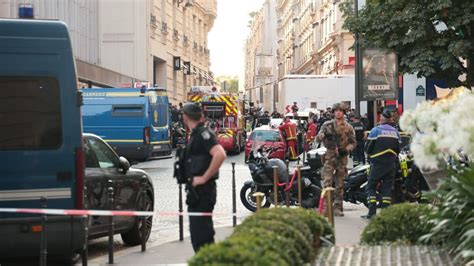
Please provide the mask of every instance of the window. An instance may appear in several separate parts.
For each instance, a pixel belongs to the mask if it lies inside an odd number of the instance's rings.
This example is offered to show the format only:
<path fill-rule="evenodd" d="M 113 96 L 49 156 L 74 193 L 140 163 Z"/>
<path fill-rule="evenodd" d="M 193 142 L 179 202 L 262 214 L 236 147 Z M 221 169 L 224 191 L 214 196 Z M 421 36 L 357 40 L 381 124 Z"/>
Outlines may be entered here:
<path fill-rule="evenodd" d="M 143 112 L 144 106 L 142 105 L 113 105 L 112 108 L 112 116 L 143 116 Z"/>
<path fill-rule="evenodd" d="M 310 108 L 315 109 L 317 108 L 317 102 L 311 102 L 310 104 Z"/>
<path fill-rule="evenodd" d="M 275 142 L 281 141 L 280 134 L 276 131 L 266 130 L 268 131 L 262 130 L 257 130 L 253 132 L 252 133 L 249 138 L 250 140 L 263 141 L 268 142 L 266 141 Z"/>
<path fill-rule="evenodd" d="M 260 91 L 259 96 L 260 103 L 263 103 L 264 101 L 263 97 L 264 99 L 264 91 L 263 87 L 260 87 Z"/>
<path fill-rule="evenodd" d="M 89 138 L 89 141 L 90 147 L 94 153 L 97 159 L 100 168 L 117 168 L 119 164 L 119 162 L 117 157 L 113 151 L 104 143 L 98 139 L 94 138 Z"/>
<path fill-rule="evenodd" d="M 57 149 L 62 145 L 63 137 L 61 115 L 61 103 L 59 83 L 56 79 L 48 77 L 0 77 L 0 150 L 24 150 Z"/>
<path fill-rule="evenodd" d="M 99 163 L 97 160 L 97 158 L 94 152 L 90 146 L 86 138 L 83 139 L 83 143 L 85 158 L 85 167 L 88 168 L 100 168 Z"/>

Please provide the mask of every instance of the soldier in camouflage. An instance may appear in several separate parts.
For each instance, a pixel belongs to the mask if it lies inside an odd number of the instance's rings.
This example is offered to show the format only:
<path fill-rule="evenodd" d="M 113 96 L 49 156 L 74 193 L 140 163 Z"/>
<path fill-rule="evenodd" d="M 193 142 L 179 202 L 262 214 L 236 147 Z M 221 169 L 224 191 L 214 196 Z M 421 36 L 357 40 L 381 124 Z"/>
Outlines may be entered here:
<path fill-rule="evenodd" d="M 336 189 L 334 205 L 334 216 L 344 216 L 343 209 L 343 188 L 344 180 L 347 175 L 348 154 L 355 148 L 356 144 L 354 129 L 350 124 L 346 122 L 344 117 L 345 109 L 342 104 L 334 104 L 332 112 L 334 113 L 335 119 L 325 122 L 316 138 L 317 143 L 322 141 L 327 150 L 323 158 L 324 167 L 323 170 L 322 177 L 324 181 L 324 187 L 332 187 L 333 181 L 333 176 L 335 176 L 335 189 Z"/>

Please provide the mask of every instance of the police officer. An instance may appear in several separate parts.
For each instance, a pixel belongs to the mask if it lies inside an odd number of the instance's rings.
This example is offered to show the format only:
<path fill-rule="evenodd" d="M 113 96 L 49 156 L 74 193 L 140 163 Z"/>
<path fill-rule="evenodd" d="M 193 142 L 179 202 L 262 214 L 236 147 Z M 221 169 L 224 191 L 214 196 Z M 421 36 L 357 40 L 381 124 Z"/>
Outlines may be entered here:
<path fill-rule="evenodd" d="M 393 123 L 391 110 L 386 109 L 382 113 L 380 125 L 372 129 L 370 133 L 365 147 L 371 166 L 370 175 L 368 179 L 367 189 L 369 213 L 361 218 L 371 219 L 376 214 L 377 204 L 377 198 L 376 189 L 378 184 L 380 183 L 380 193 L 382 197 L 381 200 L 380 205 L 383 209 L 391 204 L 391 193 L 397 169 L 398 155 L 400 151 L 400 136 L 397 130 L 389 124 Z"/>
<path fill-rule="evenodd" d="M 187 184 L 187 195 L 186 202 L 189 212 L 212 212 L 216 201 L 216 180 L 218 177 L 218 171 L 226 157 L 225 151 L 218 143 L 217 138 L 213 131 L 204 126 L 204 117 L 201 107 L 195 103 L 188 103 L 183 106 L 183 119 L 185 124 L 191 132 L 185 155 L 185 171 L 192 181 Z M 215 233 L 211 216 L 189 216 L 191 240 L 195 253 L 204 245 L 213 243 Z"/>
<path fill-rule="evenodd" d="M 347 173 L 348 154 L 355 148 L 356 143 L 354 130 L 351 125 L 346 122 L 344 118 L 345 109 L 343 105 L 338 103 L 333 106 L 332 112 L 334 113 L 335 119 L 325 122 L 316 138 L 317 143 L 322 141 L 327 150 L 323 157 L 324 166 L 322 176 L 324 183 L 324 187 L 332 187 L 334 173 L 336 178 L 335 183 L 336 189 L 334 205 L 334 216 L 344 216 L 343 209 L 343 186 Z"/>
<path fill-rule="evenodd" d="M 357 144 L 353 154 L 354 160 L 354 164 L 361 164 L 359 163 L 365 164 L 366 160 L 364 150 L 364 144 L 366 136 L 366 132 L 365 134 L 366 129 L 365 125 L 360 121 L 360 116 L 358 115 L 354 115 L 353 117 L 353 121 L 351 124 L 354 129 Z"/>

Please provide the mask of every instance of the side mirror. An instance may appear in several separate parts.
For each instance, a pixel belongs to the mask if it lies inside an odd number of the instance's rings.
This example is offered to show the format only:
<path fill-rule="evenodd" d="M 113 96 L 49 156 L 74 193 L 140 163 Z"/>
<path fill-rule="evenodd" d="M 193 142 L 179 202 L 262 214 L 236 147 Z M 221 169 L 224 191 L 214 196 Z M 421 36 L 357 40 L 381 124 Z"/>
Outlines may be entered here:
<path fill-rule="evenodd" d="M 119 168 L 123 170 L 124 174 L 125 173 L 130 169 L 130 165 L 129 161 L 125 158 L 124 157 L 120 157 L 119 160 Z"/>

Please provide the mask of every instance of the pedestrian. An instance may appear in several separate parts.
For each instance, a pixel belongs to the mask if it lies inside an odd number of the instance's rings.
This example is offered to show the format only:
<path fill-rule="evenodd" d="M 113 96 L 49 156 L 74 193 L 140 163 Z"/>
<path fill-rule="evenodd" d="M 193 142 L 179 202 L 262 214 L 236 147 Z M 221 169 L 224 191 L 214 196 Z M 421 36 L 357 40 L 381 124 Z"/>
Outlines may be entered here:
<path fill-rule="evenodd" d="M 357 144 L 354 151 L 353 155 L 354 161 L 354 165 L 361 164 L 365 164 L 366 160 L 364 151 L 364 147 L 366 136 L 366 129 L 365 125 L 361 122 L 360 117 L 359 115 L 355 115 L 351 124 L 354 129 L 355 133 L 355 136 Z"/>
<path fill-rule="evenodd" d="M 291 110 L 293 114 L 293 115 L 295 118 L 295 120 L 298 115 L 299 108 L 297 104 L 297 102 L 293 102 L 293 105 L 291 106 Z"/>
<path fill-rule="evenodd" d="M 334 113 L 335 119 L 325 122 L 316 138 L 316 141 L 320 142 L 322 141 L 327 150 L 323 157 L 323 161 L 324 165 L 323 170 L 322 177 L 324 181 L 324 187 L 333 187 L 333 178 L 335 175 L 335 187 L 334 216 L 344 216 L 343 209 L 343 189 L 344 181 L 347 175 L 348 154 L 355 148 L 356 143 L 354 130 L 351 125 L 344 120 L 345 107 L 339 103 L 333 106 L 332 112 Z"/>
<path fill-rule="evenodd" d="M 398 156 L 400 149 L 400 136 L 397 130 L 389 124 L 393 123 L 391 111 L 387 109 L 382 112 L 381 120 L 381 124 L 371 130 L 365 147 L 371 166 L 370 174 L 367 185 L 368 205 L 369 210 L 367 215 L 361 217 L 363 218 L 370 219 L 376 214 L 377 206 L 377 195 L 376 190 L 379 185 L 381 197 L 380 207 L 383 208 L 388 207 L 391 203 L 391 192 L 397 170 Z"/>
<path fill-rule="evenodd" d="M 278 112 L 275 108 L 271 115 L 272 118 L 281 118 L 281 114 L 279 113 Z"/>
<path fill-rule="evenodd" d="M 296 124 L 292 122 L 288 116 L 287 116 L 283 119 L 283 123 L 279 126 L 279 129 L 284 137 L 286 141 L 288 149 L 289 155 L 289 159 L 292 160 L 297 160 L 298 156 L 297 151 L 297 135 Z"/>
<path fill-rule="evenodd" d="M 306 141 L 305 150 L 308 151 L 310 150 L 317 134 L 317 129 L 316 116 L 313 116 L 312 118 L 308 120 L 309 124 L 308 123 L 308 128 L 306 134 Z"/>
<path fill-rule="evenodd" d="M 183 117 L 184 123 L 191 132 L 185 155 L 185 172 L 187 177 L 191 178 L 191 182 L 188 183 L 186 187 L 187 194 L 186 203 L 188 206 L 188 212 L 197 212 L 212 213 L 216 202 L 216 180 L 219 175 L 219 169 L 226 157 L 226 154 L 222 146 L 218 144 L 217 138 L 213 131 L 204 126 L 204 118 L 202 109 L 197 103 L 188 103 L 183 106 Z M 214 230 L 212 216 L 189 216 L 191 242 L 196 253 L 203 245 L 214 243 Z"/>

